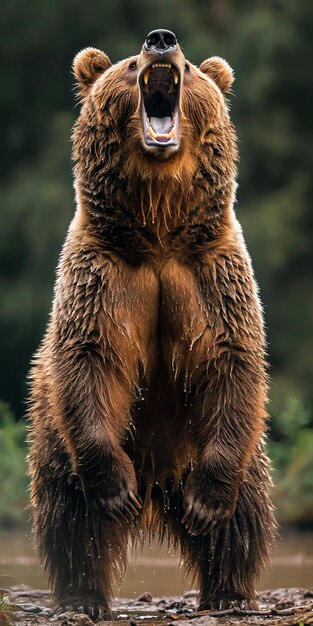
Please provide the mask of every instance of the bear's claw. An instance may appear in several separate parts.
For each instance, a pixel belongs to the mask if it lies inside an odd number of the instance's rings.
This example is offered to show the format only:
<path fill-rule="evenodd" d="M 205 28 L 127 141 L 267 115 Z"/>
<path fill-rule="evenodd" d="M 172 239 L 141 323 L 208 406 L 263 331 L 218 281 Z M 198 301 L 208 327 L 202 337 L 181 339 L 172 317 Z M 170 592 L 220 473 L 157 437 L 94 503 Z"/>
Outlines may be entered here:
<path fill-rule="evenodd" d="M 217 525 L 218 521 L 211 518 L 211 516 L 209 515 L 202 516 L 192 504 L 189 504 L 182 519 L 182 524 L 184 524 L 189 533 L 194 536 L 197 536 L 201 534 L 206 535 L 210 533 Z"/>
<path fill-rule="evenodd" d="M 134 492 L 130 491 L 129 492 L 124 502 L 120 507 L 114 510 L 115 515 L 119 516 L 121 520 L 127 521 L 129 519 L 133 519 L 139 515 L 142 505 L 139 500 L 133 493 Z M 110 511 L 108 513 L 110 516 Z"/>
<path fill-rule="evenodd" d="M 123 493 L 118 496 L 110 498 L 105 498 L 96 492 L 92 497 L 84 495 L 89 509 L 99 517 L 103 517 L 108 520 L 118 523 L 125 522 L 138 516 L 142 507 L 139 497 L 135 496 L 131 490 L 127 493 Z"/>
<path fill-rule="evenodd" d="M 112 614 L 107 604 L 96 602 L 89 601 L 87 602 L 82 599 L 74 599 L 72 600 L 68 600 L 59 604 L 55 610 L 55 614 L 58 615 L 69 612 L 74 613 L 87 615 L 89 617 L 93 620 L 107 620 L 112 619 Z"/>
<path fill-rule="evenodd" d="M 220 611 L 230 609 L 238 608 L 244 610 L 258 610 L 259 604 L 256 598 L 245 598 L 241 596 L 234 594 L 233 595 L 229 594 L 229 595 L 226 594 L 222 596 L 220 595 L 212 596 L 209 598 L 201 600 L 197 611 L 209 611 L 216 610 Z"/>

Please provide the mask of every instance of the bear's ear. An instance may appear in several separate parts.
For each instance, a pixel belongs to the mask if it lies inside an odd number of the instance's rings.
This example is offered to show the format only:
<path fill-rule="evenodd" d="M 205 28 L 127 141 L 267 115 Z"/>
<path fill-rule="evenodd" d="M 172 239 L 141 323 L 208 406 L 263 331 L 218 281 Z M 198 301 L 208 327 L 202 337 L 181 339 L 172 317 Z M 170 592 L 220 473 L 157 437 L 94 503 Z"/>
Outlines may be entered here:
<path fill-rule="evenodd" d="M 77 83 L 79 96 L 83 98 L 87 95 L 91 86 L 99 76 L 109 68 L 112 64 L 108 56 L 100 50 L 90 47 L 84 49 L 77 54 L 73 62 L 73 72 Z"/>
<path fill-rule="evenodd" d="M 199 68 L 202 72 L 209 76 L 216 84 L 218 86 L 222 93 L 230 92 L 234 79 L 233 71 L 229 64 L 223 59 L 219 57 L 212 57 L 204 61 L 203 61 Z"/>

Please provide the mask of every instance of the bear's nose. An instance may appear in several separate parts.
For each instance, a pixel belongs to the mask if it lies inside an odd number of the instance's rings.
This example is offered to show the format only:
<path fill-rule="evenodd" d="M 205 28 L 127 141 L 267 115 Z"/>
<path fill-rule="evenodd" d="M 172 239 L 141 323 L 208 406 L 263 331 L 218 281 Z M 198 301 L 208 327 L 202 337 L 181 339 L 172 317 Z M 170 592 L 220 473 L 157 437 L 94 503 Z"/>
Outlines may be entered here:
<path fill-rule="evenodd" d="M 145 49 L 150 52 L 163 52 L 177 49 L 177 39 L 174 33 L 170 31 L 162 29 L 158 29 L 150 32 L 147 36 L 144 46 Z"/>

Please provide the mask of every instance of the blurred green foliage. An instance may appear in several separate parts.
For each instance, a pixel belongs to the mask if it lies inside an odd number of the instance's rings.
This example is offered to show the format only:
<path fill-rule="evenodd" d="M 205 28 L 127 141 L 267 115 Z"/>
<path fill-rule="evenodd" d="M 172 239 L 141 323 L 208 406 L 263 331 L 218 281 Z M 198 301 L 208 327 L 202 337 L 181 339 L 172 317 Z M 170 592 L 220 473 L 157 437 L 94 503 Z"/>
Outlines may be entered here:
<path fill-rule="evenodd" d="M 311 77 L 313 30 L 313 3 L 300 3 L 296 0 L 174 0 L 124 0 L 83 2 L 79 0 L 47 1 L 2 0 L 1 38 L 2 74 L 0 130 L 2 161 L 0 171 L 0 334 L 1 340 L 0 363 L 1 380 L 0 397 L 11 405 L 18 418 L 25 413 L 26 379 L 30 358 L 40 341 L 47 321 L 52 295 L 55 267 L 65 233 L 74 211 L 70 151 L 71 127 L 78 113 L 75 103 L 71 62 L 79 49 L 91 45 L 106 51 L 114 61 L 138 52 L 146 35 L 152 29 L 161 26 L 175 31 L 188 59 L 198 64 L 210 55 L 219 55 L 227 59 L 235 71 L 234 96 L 230 97 L 231 114 L 239 137 L 240 163 L 237 214 L 242 224 L 261 291 L 268 331 L 272 385 L 270 411 L 273 418 L 271 424 L 271 452 L 277 465 L 278 493 L 286 519 L 313 521 L 313 491 L 308 495 L 312 471 L 312 411 L 306 412 L 313 402 L 312 371 L 313 337 L 310 333 L 313 308 L 313 293 L 311 287 L 313 261 L 312 232 L 312 117 L 313 83 Z M 296 500 L 302 513 L 295 517 Z"/>
<path fill-rule="evenodd" d="M 26 451 L 25 438 L 25 425 L 22 420 L 17 422 L 14 417 L 7 404 L 0 402 L 0 483 L 1 487 L 0 510 L 0 526 L 4 527 L 8 527 L 25 521 L 27 517 L 25 510 L 27 502 L 27 484 L 25 455 Z"/>
<path fill-rule="evenodd" d="M 312 526 L 313 512 L 313 429 L 309 427 L 312 417 L 303 406 L 298 398 L 291 396 L 287 398 L 285 409 L 276 417 L 275 422 L 276 435 L 279 441 L 268 440 L 268 449 L 275 469 L 273 478 L 276 485 L 274 492 L 274 500 L 277 504 L 279 519 L 283 522 Z"/>

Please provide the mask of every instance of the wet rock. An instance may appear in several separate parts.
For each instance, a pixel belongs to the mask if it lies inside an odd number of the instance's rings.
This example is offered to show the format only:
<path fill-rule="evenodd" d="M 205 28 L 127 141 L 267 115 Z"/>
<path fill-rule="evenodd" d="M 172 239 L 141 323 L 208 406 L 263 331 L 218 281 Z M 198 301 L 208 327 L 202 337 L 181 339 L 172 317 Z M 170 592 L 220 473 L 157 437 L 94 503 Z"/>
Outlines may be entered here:
<path fill-rule="evenodd" d="M 140 602 L 151 603 L 153 598 L 152 597 L 151 593 L 147 592 L 143 592 L 137 599 L 137 601 Z"/>
<path fill-rule="evenodd" d="M 29 613 L 38 614 L 42 612 L 43 608 L 37 605 L 36 605 L 29 603 L 26 603 L 22 604 L 17 604 L 15 605 L 18 610 L 19 611 Z"/>
<path fill-rule="evenodd" d="M 54 611 L 53 613 L 52 609 L 48 608 L 42 608 L 41 614 L 39 615 L 47 617 L 52 617 L 54 615 Z"/>
<path fill-rule="evenodd" d="M 174 601 L 169 604 L 168 607 L 169 610 L 174 609 L 180 610 L 186 607 L 186 601 L 184 600 L 177 600 L 179 601 Z"/>
<path fill-rule="evenodd" d="M 175 620 L 175 626 L 217 626 L 218 622 L 217 618 L 212 617 L 208 616 L 200 616 L 202 617 L 191 619 L 193 620 Z"/>
<path fill-rule="evenodd" d="M 22 590 L 18 588 L 11 587 L 9 591 L 15 595 L 19 597 L 32 597 L 37 598 L 50 597 L 51 593 L 49 590 L 26 589 Z"/>
<path fill-rule="evenodd" d="M 276 604 L 275 607 L 276 610 L 284 610 L 282 609 L 290 608 L 294 606 L 294 602 L 293 602 L 290 600 L 284 600 L 286 601 L 281 601 Z"/>
<path fill-rule="evenodd" d="M 118 622 L 115 620 L 102 620 L 96 622 L 96 626 L 128 626 L 132 623 L 135 623 L 131 621 L 131 622 L 123 620 L 118 620 Z"/>

